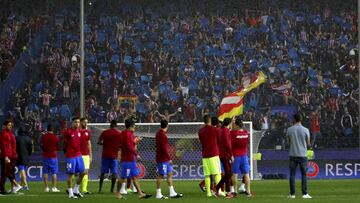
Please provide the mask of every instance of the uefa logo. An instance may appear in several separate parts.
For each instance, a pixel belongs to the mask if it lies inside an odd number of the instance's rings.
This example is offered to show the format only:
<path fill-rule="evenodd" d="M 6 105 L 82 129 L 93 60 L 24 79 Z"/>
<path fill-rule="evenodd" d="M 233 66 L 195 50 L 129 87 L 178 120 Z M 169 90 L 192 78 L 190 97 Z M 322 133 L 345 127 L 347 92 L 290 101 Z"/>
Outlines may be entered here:
<path fill-rule="evenodd" d="M 145 176 L 146 170 L 145 166 L 141 163 L 137 163 L 136 165 L 138 172 L 138 176 L 136 176 L 140 179 L 141 179 Z"/>
<path fill-rule="evenodd" d="M 319 171 L 319 167 L 315 162 L 311 161 L 309 161 L 308 164 L 307 177 L 314 178 L 318 175 Z"/>

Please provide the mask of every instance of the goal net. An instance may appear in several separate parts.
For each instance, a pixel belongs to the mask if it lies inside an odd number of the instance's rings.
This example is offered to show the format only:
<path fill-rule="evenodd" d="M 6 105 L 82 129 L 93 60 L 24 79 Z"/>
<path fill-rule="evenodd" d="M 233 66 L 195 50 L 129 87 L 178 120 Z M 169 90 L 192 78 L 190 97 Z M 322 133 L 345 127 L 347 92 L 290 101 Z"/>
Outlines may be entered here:
<path fill-rule="evenodd" d="M 203 125 L 203 123 L 197 123 L 169 123 L 167 135 L 168 135 L 169 151 L 172 160 L 173 174 L 173 178 L 182 180 L 191 179 L 202 179 L 203 175 L 202 162 L 201 145 L 198 138 L 198 131 Z M 155 158 L 156 149 L 155 148 L 155 136 L 160 127 L 160 123 L 136 123 L 135 136 L 143 137 L 137 148 L 138 152 L 141 158 L 138 162 L 139 178 L 144 179 L 156 179 L 157 175 L 157 170 Z M 96 144 L 101 132 L 109 128 L 110 124 L 108 123 L 92 123 L 88 125 L 90 129 L 92 137 L 93 162 L 90 171 L 90 178 L 97 178 L 100 172 L 102 147 Z M 249 131 L 250 135 L 249 151 L 250 165 L 250 173 L 251 179 L 256 179 L 261 177 L 257 172 L 257 161 L 253 155 L 257 153 L 257 149 L 261 136 L 261 132 L 252 130 L 252 122 L 244 122 L 245 129 Z M 118 130 L 125 130 L 124 124 L 118 124 Z M 97 172 L 96 169 L 100 169 Z"/>

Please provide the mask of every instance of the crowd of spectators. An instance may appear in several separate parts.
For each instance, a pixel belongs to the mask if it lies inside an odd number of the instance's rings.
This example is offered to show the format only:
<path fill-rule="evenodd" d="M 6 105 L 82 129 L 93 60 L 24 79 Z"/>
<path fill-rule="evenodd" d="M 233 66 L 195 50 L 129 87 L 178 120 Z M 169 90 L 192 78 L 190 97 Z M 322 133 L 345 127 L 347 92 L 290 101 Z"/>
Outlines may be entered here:
<path fill-rule="evenodd" d="M 216 115 L 222 97 L 237 89 L 241 81 L 258 71 L 263 71 L 268 77 L 266 83 L 246 95 L 243 119 L 253 121 L 256 129 L 268 130 L 267 137 L 276 137 L 276 144 L 284 145 L 284 131 L 291 123 L 290 116 L 294 110 L 303 113 L 305 118 L 304 125 L 310 128 L 314 138 L 313 147 L 358 147 L 359 107 L 359 92 L 357 54 L 357 18 L 356 1 L 266 1 L 256 2 L 231 0 L 222 2 L 213 0 L 191 1 L 108 1 L 94 2 L 86 7 L 85 30 L 85 74 L 86 114 L 91 122 L 106 122 L 115 118 L 120 122 L 129 117 L 135 117 L 140 122 L 158 122 L 162 117 L 174 122 L 187 122 L 200 121 L 204 114 Z M 28 79 L 26 87 L 21 91 L 13 93 L 11 114 L 16 120 L 27 121 L 40 133 L 44 124 L 56 121 L 60 129 L 71 116 L 79 114 L 80 59 L 79 54 L 79 17 L 75 9 L 65 8 L 49 17 L 50 34 L 41 51 L 41 57 L 32 59 L 28 66 Z"/>
<path fill-rule="evenodd" d="M 46 22 L 44 17 L 40 15 L 30 11 L 24 12 L 26 5 L 13 1 L 5 0 L 2 4 L 0 11 L 0 84 L 5 80 L 15 65 L 19 58 L 21 53 L 26 50 L 31 40 L 41 29 Z M 34 4 L 32 7 L 36 6 L 38 4 Z"/>

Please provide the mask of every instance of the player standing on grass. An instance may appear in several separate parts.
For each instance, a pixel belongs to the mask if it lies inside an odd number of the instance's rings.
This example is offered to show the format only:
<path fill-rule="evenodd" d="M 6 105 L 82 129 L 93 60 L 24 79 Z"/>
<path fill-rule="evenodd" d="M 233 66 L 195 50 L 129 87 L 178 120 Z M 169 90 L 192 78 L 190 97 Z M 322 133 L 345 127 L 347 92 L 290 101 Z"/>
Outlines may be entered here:
<path fill-rule="evenodd" d="M 120 131 L 116 129 L 117 125 L 116 121 L 112 120 L 110 123 L 110 128 L 102 132 L 99 138 L 98 143 L 99 145 L 103 145 L 102 155 L 101 168 L 101 172 L 99 184 L 99 193 L 102 193 L 102 189 L 104 177 L 104 175 L 110 171 L 112 175 L 111 180 L 111 193 L 113 193 L 114 188 L 118 174 L 118 156 L 120 148 L 121 137 L 121 133 Z"/>
<path fill-rule="evenodd" d="M 138 182 L 137 177 L 138 173 L 136 165 L 136 161 L 135 156 L 136 158 L 135 145 L 134 135 L 135 127 L 135 122 L 131 119 L 126 119 L 125 121 L 125 125 L 126 129 L 121 133 L 121 176 L 117 183 L 117 186 L 116 197 L 120 199 L 124 197 L 120 194 L 120 190 L 122 185 L 126 180 L 127 178 L 131 178 L 136 188 L 139 195 L 139 198 L 147 198 L 151 197 L 151 195 L 143 193 Z"/>
<path fill-rule="evenodd" d="M 222 124 L 217 117 L 213 116 L 212 118 L 211 116 L 211 125 L 215 127 L 215 128 L 218 132 L 218 137 L 217 142 L 219 147 L 221 132 L 221 126 Z M 211 186 L 211 192 L 214 192 L 215 194 L 216 185 L 214 179 L 215 178 L 211 175 L 210 174 Z M 206 192 L 205 181 L 205 179 L 201 181 L 199 185 L 202 191 L 205 192 Z M 220 162 L 221 172 L 221 178 L 224 174 L 223 173 L 223 168 Z M 219 193 L 224 196 L 225 196 L 225 193 Z M 222 185 L 221 189 L 224 190 L 224 188 Z"/>
<path fill-rule="evenodd" d="M 225 118 L 222 125 L 220 139 L 218 139 L 219 152 L 220 160 L 224 169 L 224 175 L 216 186 L 216 187 L 215 191 L 218 192 L 223 185 L 226 184 L 226 188 L 225 191 L 227 192 L 226 197 L 227 198 L 232 198 L 234 197 L 232 193 L 230 193 L 230 189 L 232 173 L 231 163 L 233 162 L 233 159 L 231 141 L 230 131 L 229 127 L 231 126 L 232 120 L 231 118 Z"/>
<path fill-rule="evenodd" d="M 289 198 L 295 198 L 295 178 L 297 165 L 299 164 L 302 178 L 302 194 L 303 194 L 302 198 L 307 199 L 313 198 L 307 193 L 307 174 L 306 176 L 308 162 L 306 154 L 307 152 L 307 146 L 311 147 L 310 138 L 310 134 L 308 129 L 301 125 L 302 118 L 300 114 L 294 114 L 294 125 L 287 129 L 287 135 L 289 142 L 290 147 L 289 148 L 289 153 L 290 161 L 289 165 L 290 171 L 290 177 L 289 181 L 290 187 L 290 191 Z"/>
<path fill-rule="evenodd" d="M 16 145 L 16 141 L 15 137 L 13 133 L 13 122 L 9 120 L 8 120 L 3 123 L 3 129 L 0 135 L 0 146 L 1 168 L 1 173 L 0 190 L 0 194 L 4 195 L 8 194 L 5 187 L 6 179 L 7 178 L 10 180 L 12 188 L 10 193 L 17 193 L 22 187 L 16 182 L 15 177 L 15 166 L 17 158 Z"/>
<path fill-rule="evenodd" d="M 133 193 L 137 193 L 137 190 L 134 184 L 132 184 L 131 178 L 127 178 L 126 184 L 125 182 L 124 182 L 121 187 L 120 192 L 122 195 L 125 194 Z M 139 155 L 138 150 L 137 152 L 137 147 L 140 142 L 142 139 L 141 137 L 135 136 L 134 137 L 135 149 L 135 153 Z M 136 165 L 136 161 L 137 157 L 135 157 L 134 160 L 135 165 Z M 131 188 L 132 186 L 132 190 Z"/>
<path fill-rule="evenodd" d="M 88 182 L 88 176 L 90 165 L 92 161 L 92 151 L 91 140 L 91 136 L 90 132 L 87 127 L 88 122 L 87 118 L 81 118 L 80 123 L 81 121 L 81 134 L 82 132 L 81 139 L 81 152 L 84 163 L 85 169 L 85 174 L 81 183 L 81 190 L 83 194 L 90 194 L 92 193 L 87 190 Z"/>
<path fill-rule="evenodd" d="M 51 191 L 54 192 L 59 192 L 61 191 L 57 189 L 56 185 L 57 181 L 58 165 L 57 152 L 59 149 L 59 138 L 53 133 L 54 129 L 54 128 L 50 123 L 47 127 L 47 133 L 42 136 L 41 139 L 40 144 L 42 148 L 43 152 L 42 154 L 43 156 L 43 175 L 45 186 L 45 192 L 50 192 L 50 189 L 48 183 L 48 175 L 51 174 L 52 178 L 52 186 Z"/>
<path fill-rule="evenodd" d="M 235 129 L 231 131 L 231 136 L 232 150 L 234 158 L 234 161 L 232 169 L 233 174 L 233 180 L 232 178 L 233 185 L 230 190 L 232 191 L 230 192 L 236 192 L 235 189 L 237 186 L 237 174 L 243 174 L 245 184 L 246 192 L 245 192 L 248 197 L 251 197 L 250 184 L 250 180 L 249 173 L 250 169 L 249 160 L 247 153 L 248 144 L 249 140 L 249 135 L 248 131 L 244 130 L 243 127 L 243 123 L 241 119 L 237 118 L 235 121 L 234 128 Z"/>
<path fill-rule="evenodd" d="M 33 148 L 32 139 L 31 141 L 30 135 L 25 126 L 23 125 L 19 128 L 18 132 L 18 136 L 16 136 L 16 144 L 17 154 L 18 156 L 16 164 L 18 168 L 19 174 L 21 181 L 20 185 L 22 186 L 22 190 L 26 191 L 30 189 L 29 188 L 26 175 L 26 169 L 29 163 L 29 158 L 32 152 Z"/>
<path fill-rule="evenodd" d="M 173 185 L 172 172 L 172 168 L 170 164 L 172 163 L 169 153 L 168 146 L 167 136 L 168 122 L 167 120 L 161 120 L 161 128 L 156 134 L 156 160 L 158 172 L 159 174 L 157 178 L 156 184 L 157 188 L 156 193 L 156 198 L 159 199 L 168 199 L 168 197 L 162 195 L 161 190 L 161 182 L 164 176 L 167 176 L 167 181 L 169 188 L 169 193 L 170 198 L 179 198 L 183 196 L 182 194 L 178 193 L 175 192 Z"/>
<path fill-rule="evenodd" d="M 215 184 L 218 184 L 221 178 L 221 169 L 220 164 L 218 144 L 217 142 L 218 136 L 218 132 L 215 127 L 214 128 L 211 124 L 211 117 L 210 115 L 206 115 L 205 114 L 204 119 L 205 126 L 200 129 L 198 133 L 199 139 L 202 146 L 202 154 L 203 158 L 202 160 L 203 164 L 203 168 L 205 179 L 206 192 L 208 197 L 212 197 L 211 190 L 211 182 L 210 175 L 213 175 L 215 182 Z"/>
<path fill-rule="evenodd" d="M 67 130 L 64 135 L 64 147 L 66 167 L 66 172 L 68 175 L 67 180 L 68 192 L 69 198 L 74 198 L 83 197 L 79 190 L 79 187 L 82 181 L 83 177 L 85 173 L 85 169 L 84 162 L 81 155 L 81 139 L 80 122 L 80 118 L 76 117 L 72 119 L 72 127 Z M 75 173 L 80 173 L 73 190 L 72 185 L 72 179 Z"/>

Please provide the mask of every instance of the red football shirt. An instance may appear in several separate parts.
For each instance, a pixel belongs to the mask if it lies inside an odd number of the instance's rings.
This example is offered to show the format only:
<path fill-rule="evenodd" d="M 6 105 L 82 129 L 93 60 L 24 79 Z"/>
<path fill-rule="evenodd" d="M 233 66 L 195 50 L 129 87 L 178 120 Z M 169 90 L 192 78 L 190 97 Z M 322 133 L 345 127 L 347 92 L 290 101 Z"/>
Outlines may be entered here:
<path fill-rule="evenodd" d="M 221 158 L 225 158 L 230 159 L 232 155 L 232 148 L 231 141 L 230 130 L 227 128 L 223 128 L 222 130 L 221 128 L 221 133 L 219 141 L 218 139 L 219 153 L 219 157 Z"/>
<path fill-rule="evenodd" d="M 161 129 L 157 132 L 156 137 L 156 162 L 159 163 L 166 162 L 170 161 L 170 157 L 168 148 L 168 144 L 166 132 L 162 129 Z"/>
<path fill-rule="evenodd" d="M 12 131 L 10 131 L 3 129 L 0 135 L 0 146 L 1 156 L 2 158 L 8 156 L 6 157 L 13 158 L 17 158 L 16 145 L 16 140 L 14 135 Z"/>
<path fill-rule="evenodd" d="M 47 133 L 41 137 L 40 143 L 42 147 L 43 151 L 43 153 L 42 153 L 44 158 L 56 158 L 57 156 L 57 152 L 59 148 L 59 138 L 55 135 L 51 133 Z"/>
<path fill-rule="evenodd" d="M 91 135 L 89 130 L 87 129 L 82 129 L 81 132 L 82 133 L 81 136 L 81 154 L 84 155 L 90 155 L 89 147 L 88 146 L 88 142 L 90 141 Z"/>
<path fill-rule="evenodd" d="M 134 134 L 132 131 L 125 129 L 125 130 L 121 132 L 121 162 L 133 162 L 136 155 L 135 149 Z"/>
<path fill-rule="evenodd" d="M 113 127 L 102 132 L 98 140 L 103 142 L 103 146 L 102 157 L 104 158 L 113 159 L 117 159 L 118 155 L 118 152 L 120 148 L 121 136 L 121 132 Z"/>
<path fill-rule="evenodd" d="M 81 134 L 80 129 L 76 129 L 71 128 L 67 129 L 64 135 L 64 143 L 66 143 L 66 152 L 65 154 L 66 158 L 72 158 L 76 157 L 81 156 Z"/>
<path fill-rule="evenodd" d="M 247 151 L 249 139 L 249 135 L 248 131 L 244 130 L 233 130 L 231 131 L 231 135 L 232 151 L 234 156 L 243 156 L 247 155 Z"/>
<path fill-rule="evenodd" d="M 203 158 L 208 158 L 212 157 L 217 156 L 219 155 L 218 142 L 217 143 L 219 131 L 214 127 L 209 125 L 205 125 L 204 127 L 199 130 L 198 134 L 202 148 L 202 152 Z"/>

